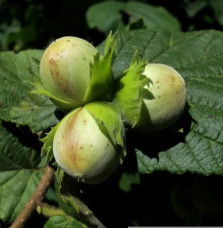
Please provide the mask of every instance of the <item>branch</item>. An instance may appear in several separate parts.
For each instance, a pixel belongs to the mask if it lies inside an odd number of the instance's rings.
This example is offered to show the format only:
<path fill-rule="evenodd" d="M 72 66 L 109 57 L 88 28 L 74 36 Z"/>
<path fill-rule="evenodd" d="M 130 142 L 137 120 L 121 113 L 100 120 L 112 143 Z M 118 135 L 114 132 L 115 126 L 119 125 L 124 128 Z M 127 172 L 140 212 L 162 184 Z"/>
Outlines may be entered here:
<path fill-rule="evenodd" d="M 23 227 L 25 223 L 29 218 L 33 212 L 36 208 L 36 207 L 41 205 L 43 197 L 48 187 L 52 181 L 53 179 L 54 170 L 49 166 L 46 166 L 45 170 L 44 168 L 44 173 L 41 179 L 32 196 L 26 204 L 23 209 L 17 217 L 10 227 L 11 228 L 19 228 Z"/>

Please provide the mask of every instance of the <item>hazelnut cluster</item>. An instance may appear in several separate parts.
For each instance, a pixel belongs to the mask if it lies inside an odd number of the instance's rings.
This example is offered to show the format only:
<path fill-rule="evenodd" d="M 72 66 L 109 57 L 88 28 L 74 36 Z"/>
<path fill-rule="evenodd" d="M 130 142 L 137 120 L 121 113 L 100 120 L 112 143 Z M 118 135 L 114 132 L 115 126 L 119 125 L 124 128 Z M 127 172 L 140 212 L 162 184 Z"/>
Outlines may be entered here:
<path fill-rule="evenodd" d="M 99 183 L 109 177 L 116 168 L 126 154 L 125 147 L 125 123 L 138 132 L 147 133 L 156 132 L 165 129 L 175 122 L 184 111 L 186 99 L 186 90 L 184 80 L 178 72 L 169 66 L 157 63 L 145 63 L 137 59 L 131 62 L 130 67 L 116 80 L 113 77 L 111 68 L 112 62 L 112 56 L 114 51 L 117 38 L 110 34 L 105 45 L 105 51 L 103 55 L 91 44 L 85 40 L 75 37 L 63 37 L 51 43 L 45 51 L 40 62 L 40 74 L 41 86 L 39 92 L 50 97 L 57 107 L 67 113 L 57 126 L 53 139 L 53 154 L 57 164 L 61 168 L 67 173 L 79 181 L 92 184 Z"/>

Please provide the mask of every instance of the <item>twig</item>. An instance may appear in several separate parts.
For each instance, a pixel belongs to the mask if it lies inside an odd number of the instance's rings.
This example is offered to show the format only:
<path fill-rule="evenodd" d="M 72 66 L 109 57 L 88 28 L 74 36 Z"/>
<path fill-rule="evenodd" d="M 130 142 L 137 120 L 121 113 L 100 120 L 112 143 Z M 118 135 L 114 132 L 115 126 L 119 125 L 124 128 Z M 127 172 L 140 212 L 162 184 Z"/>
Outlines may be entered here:
<path fill-rule="evenodd" d="M 79 218 L 81 222 L 83 222 L 91 227 L 100 228 L 106 228 L 95 216 L 93 212 L 84 204 L 79 199 L 74 197 L 75 199 L 75 203 L 77 203 L 78 204 L 79 214 L 78 220 Z M 49 205 L 46 203 L 42 203 L 42 205 L 41 206 L 37 206 L 37 212 L 42 215 L 47 217 L 58 216 L 69 216 L 69 214 L 67 214 L 61 209 L 54 206 Z"/>
<path fill-rule="evenodd" d="M 53 179 L 54 170 L 49 166 L 46 166 L 45 170 L 44 168 L 44 173 L 41 179 L 32 196 L 26 204 L 23 209 L 17 217 L 10 227 L 11 228 L 19 228 L 23 227 L 25 223 L 29 218 L 36 208 L 36 207 L 41 205 L 42 203 L 43 195 L 44 197 L 45 192 Z"/>
<path fill-rule="evenodd" d="M 75 197 L 74 196 L 76 204 L 78 205 L 79 211 L 80 220 L 85 223 L 89 225 L 91 226 L 89 227 L 106 228 L 101 222 L 87 206 L 87 205 L 82 202 L 79 198 Z"/>

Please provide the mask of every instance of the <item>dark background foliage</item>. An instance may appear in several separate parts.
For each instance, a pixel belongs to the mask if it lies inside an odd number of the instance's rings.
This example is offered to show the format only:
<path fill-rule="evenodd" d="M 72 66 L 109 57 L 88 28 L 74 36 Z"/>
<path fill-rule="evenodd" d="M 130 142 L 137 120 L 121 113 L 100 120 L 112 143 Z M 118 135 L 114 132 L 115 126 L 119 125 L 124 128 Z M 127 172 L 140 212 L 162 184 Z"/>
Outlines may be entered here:
<path fill-rule="evenodd" d="M 105 38 L 105 35 L 94 29 L 90 30 L 87 25 L 85 15 L 88 8 L 93 4 L 101 1 L 99 0 L 89 0 L 75 1 L 71 0 L 57 1 L 31 0 L 0 0 L 0 50 L 10 50 L 12 49 L 16 51 L 29 48 L 36 48 L 41 49 L 47 46 L 49 42 L 56 38 L 67 35 L 71 35 L 81 37 L 90 41 L 97 45 Z M 150 0 L 142 2 L 151 4 L 157 6 L 163 6 L 180 21 L 183 31 L 206 29 L 222 29 L 221 24 L 212 6 L 208 0 L 192 0 L 176 1 L 154 0 Z M 128 21 L 127 16 L 123 12 L 123 20 L 126 24 Z"/>
<path fill-rule="evenodd" d="M 109 227 L 125 227 L 128 225 L 156 225 L 163 226 L 167 225 L 171 226 L 178 225 L 209 225 L 214 226 L 223 224 L 223 216 L 222 177 L 216 176 L 205 177 L 191 174 L 175 175 L 161 172 L 157 172 L 151 175 L 140 175 L 140 185 L 134 184 L 130 192 L 123 191 L 118 188 L 119 178 L 120 178 L 118 171 L 110 180 L 105 182 L 100 187 L 88 186 L 83 186 L 85 194 L 83 197 L 89 202 L 89 207 L 97 214 L 101 214 L 100 218 L 104 224 L 109 224 Z M 74 1 L 72 0 L 54 1 L 34 0 L 0 0 L 0 51 L 11 50 L 18 51 L 31 48 L 40 49 L 46 48 L 47 44 L 54 39 L 59 37 L 68 35 L 81 37 L 97 45 L 104 40 L 106 35 L 95 29 L 90 29 L 87 25 L 85 14 L 88 8 L 93 4 L 101 1 L 89 0 Z M 214 9 L 210 1 L 196 1 L 189 0 L 179 1 L 151 0 L 149 1 L 141 1 L 157 6 L 161 5 L 165 8 L 177 18 L 181 24 L 182 31 L 188 31 L 206 29 L 215 29 L 222 30 L 221 21 L 219 15 Z M 123 171 L 129 173 L 137 172 L 131 167 L 136 167 L 135 160 L 135 154 L 129 150 Z M 35 214 L 33 217 L 26 225 L 26 227 L 34 227 L 34 224 L 39 224 L 35 227 L 40 227 L 46 221 Z M 123 13 L 123 22 L 128 23 L 128 17 Z M 24 137 L 23 141 L 31 142 L 25 137 L 27 132 L 22 135 Z M 131 140 L 131 135 L 127 134 L 127 139 Z M 100 198 L 94 198 L 95 195 L 100 196 Z M 112 198 L 116 198 L 115 202 Z M 119 204 L 113 204 L 119 202 Z"/>

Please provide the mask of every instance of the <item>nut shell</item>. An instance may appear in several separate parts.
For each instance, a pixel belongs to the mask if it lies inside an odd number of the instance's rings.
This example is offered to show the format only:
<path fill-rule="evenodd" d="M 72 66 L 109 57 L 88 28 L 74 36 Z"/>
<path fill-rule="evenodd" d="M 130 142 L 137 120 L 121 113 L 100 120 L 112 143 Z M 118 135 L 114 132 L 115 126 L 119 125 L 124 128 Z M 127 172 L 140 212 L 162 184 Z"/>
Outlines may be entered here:
<path fill-rule="evenodd" d="M 63 119 L 58 128 L 54 137 L 53 146 L 53 151 L 55 159 L 58 164 L 65 172 L 73 177 L 78 180 L 86 183 L 95 184 L 101 182 L 107 178 L 113 172 L 120 162 L 121 153 L 118 151 L 105 134 L 103 134 L 95 120 L 89 112 L 84 108 L 79 108 L 69 114 Z"/>
<path fill-rule="evenodd" d="M 143 88 L 143 104 L 142 111 L 139 123 L 137 124 L 136 129 L 145 132 L 153 132 L 162 130 L 166 128 L 172 124 L 177 120 L 184 110 L 186 99 L 186 89 L 184 80 L 180 74 L 176 70 L 169 66 L 164 64 L 153 63 L 151 64 L 147 64 L 143 73 L 145 75 L 150 79 L 150 83 Z"/>
<path fill-rule="evenodd" d="M 80 38 L 68 36 L 67 37 L 63 37 L 52 42 L 45 51 L 41 59 L 40 66 L 40 77 L 43 85 L 45 89 L 59 99 L 66 102 L 68 104 L 66 105 L 52 99 L 56 105 L 60 108 L 64 110 L 70 110 L 74 108 L 79 107 L 83 104 L 83 99 L 87 89 L 90 78 L 90 64 L 93 60 L 94 56 L 98 53 L 98 50 L 92 45 L 88 42 Z"/>

